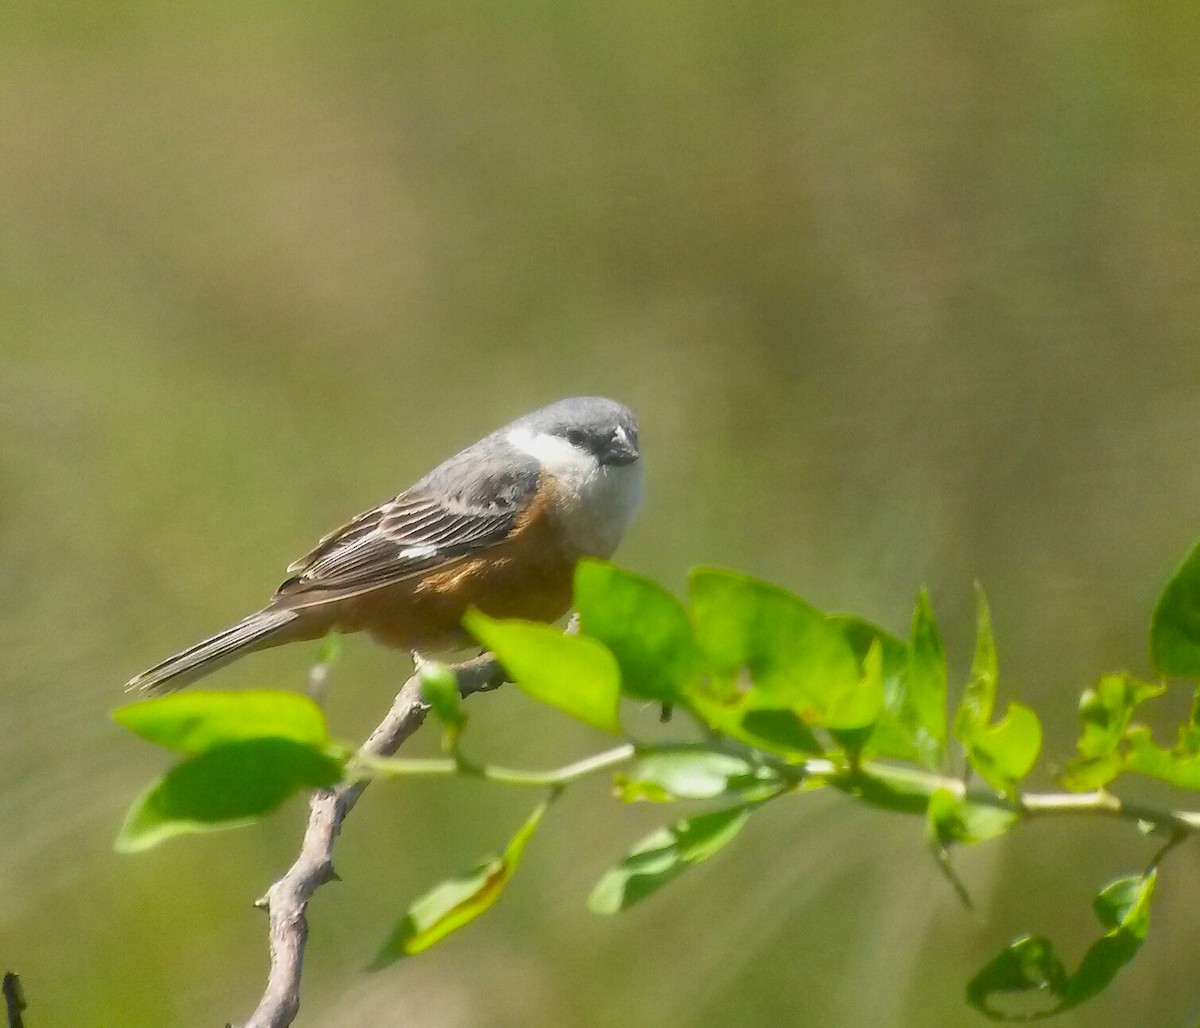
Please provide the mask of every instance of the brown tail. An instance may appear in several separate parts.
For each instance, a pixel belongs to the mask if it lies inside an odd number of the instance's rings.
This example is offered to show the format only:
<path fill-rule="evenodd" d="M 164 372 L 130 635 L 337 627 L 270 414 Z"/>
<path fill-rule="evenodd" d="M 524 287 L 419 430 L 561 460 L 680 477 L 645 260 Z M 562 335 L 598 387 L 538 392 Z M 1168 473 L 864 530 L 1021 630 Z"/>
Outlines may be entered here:
<path fill-rule="evenodd" d="M 255 648 L 298 616 L 296 611 L 267 608 L 253 614 L 221 632 L 165 660 L 127 682 L 126 691 L 161 692 L 172 691 L 183 687 L 222 667 Z"/>

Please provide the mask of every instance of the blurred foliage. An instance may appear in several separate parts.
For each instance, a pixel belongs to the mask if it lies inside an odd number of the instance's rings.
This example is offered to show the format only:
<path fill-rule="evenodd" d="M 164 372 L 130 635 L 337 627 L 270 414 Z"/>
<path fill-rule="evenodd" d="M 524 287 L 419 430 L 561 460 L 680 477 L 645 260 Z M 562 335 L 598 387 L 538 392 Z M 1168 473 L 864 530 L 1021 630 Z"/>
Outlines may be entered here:
<path fill-rule="evenodd" d="M 261 604 L 289 561 L 327 531 L 498 424 L 561 395 L 610 392 L 640 412 L 649 502 L 621 561 L 670 584 L 701 560 L 737 567 L 882 624 L 899 624 L 914 582 L 928 581 L 950 653 L 968 652 L 974 610 L 962 582 L 987 581 L 1009 681 L 1045 719 L 1048 752 L 1065 752 L 1075 690 L 1096 667 L 1140 667 L 1146 610 L 1200 511 L 1200 375 L 1199 12 L 1182 2 L 973 5 L 874 2 L 859 6 L 438 3 L 256 6 L 11 0 L 0 21 L 0 716 L 8 730 L 0 750 L 0 959 L 19 972 L 39 1024 L 197 1024 L 253 1003 L 262 932 L 245 886 L 273 880 L 299 841 L 293 809 L 258 832 L 210 835 L 146 854 L 135 876 L 109 846 L 127 800 L 156 771 L 151 756 L 120 744 L 105 716 L 129 674 Z M 967 979 L 1001 944 L 1041 924 L 1043 866 L 1070 860 L 1063 905 L 1083 913 L 1055 937 L 1079 953 L 1096 932 L 1086 906 L 1116 864 L 1142 861 L 1147 844 L 1110 829 L 1055 823 L 958 857 L 983 923 L 970 929 L 903 819 L 837 817 L 818 794 L 801 820 L 764 808 L 739 836 L 739 860 L 712 859 L 599 932 L 562 888 L 500 904 L 476 930 L 394 972 L 355 977 L 381 935 L 379 882 L 397 910 L 413 885 L 492 847 L 529 812 L 519 798 L 449 784 L 413 786 L 367 802 L 343 840 L 337 915 L 318 901 L 303 1023 L 471 1026 L 779 1023 L 961 1025 L 971 1016 L 942 983 Z M 1136 970 L 1061 1024 L 1194 1024 L 1200 873 L 1177 863 Z M 505 690 L 472 706 L 473 737 L 549 765 L 577 751 L 587 734 Z M 329 715 L 348 739 L 366 733 L 404 673 L 394 656 L 353 639 L 330 681 Z M 551 816 L 525 859 L 548 875 L 611 865 L 616 821 Z M 230 668 L 219 685 L 300 687 L 313 654 L 294 646 Z M 1146 709 L 1160 750 L 1187 703 L 1171 693 Z M 738 948 L 696 929 L 721 916 Z M 626 813 L 648 834 L 658 823 L 647 804 Z M 1150 799 L 1171 787 L 1154 779 L 1133 788 Z"/>
<path fill-rule="evenodd" d="M 914 765 L 922 740 L 947 736 L 946 677 L 928 674 L 930 642 L 940 635 L 927 596 L 919 594 L 911 649 L 854 615 L 828 616 L 776 586 L 715 568 L 692 573 L 687 612 L 653 581 L 589 559 L 578 567 L 574 596 L 584 634 L 598 624 L 604 641 L 560 632 L 552 626 L 469 613 L 464 623 L 524 692 L 588 725 L 620 735 L 620 700 L 653 696 L 696 719 L 700 740 L 620 746 L 551 772 L 514 771 L 469 760 L 461 749 L 464 716 L 453 671 L 444 665 L 421 664 L 422 697 L 444 727 L 443 746 L 452 759 L 416 760 L 357 756 L 333 744 L 312 700 L 290 694 L 201 692 L 144 701 L 119 709 L 116 720 L 154 742 L 190 754 L 136 800 L 116 844 L 119 851 L 140 851 L 177 834 L 248 825 L 300 789 L 383 776 L 458 774 L 551 790 L 503 851 L 464 875 L 443 881 L 412 904 L 375 957 L 374 970 L 428 948 L 490 909 L 513 875 L 550 802 L 581 777 L 633 762 L 613 783 L 620 800 L 666 803 L 736 796 L 738 805 L 691 815 L 646 837 L 597 883 L 588 905 L 595 914 L 620 913 L 728 844 L 763 803 L 829 786 L 882 809 L 925 816 L 927 841 L 939 866 L 968 907 L 969 893 L 950 865 L 949 848 L 1001 837 L 1020 821 L 1050 815 L 1122 817 L 1136 828 L 1168 837 L 1142 875 L 1119 879 L 1102 889 L 1093 906 L 1106 931 L 1069 975 L 1048 939 L 1022 936 L 985 965 L 966 987 L 966 1002 L 991 1019 L 1024 1021 L 1058 1015 L 1100 994 L 1140 949 L 1148 933 L 1150 903 L 1160 862 L 1169 850 L 1200 831 L 1200 812 L 1122 804 L 1111 792 L 1029 794 L 1020 787 L 1040 754 L 1041 722 L 1030 708 L 1010 703 L 1005 719 L 993 726 L 999 666 L 989 607 L 979 588 L 975 656 L 953 720 L 963 755 L 991 789 Z M 1093 773 L 1081 787 L 1077 770 L 1064 778 L 1075 789 L 1108 785 L 1123 772 L 1140 772 L 1197 791 L 1199 685 L 1174 752 L 1155 749 L 1145 726 L 1131 723 L 1134 707 L 1165 690 L 1130 687 L 1116 674 L 1083 695 L 1080 751 Z M 1200 562 L 1190 555 L 1169 582 L 1151 620 L 1151 639 L 1172 635 L 1178 648 L 1198 645 L 1200 625 L 1184 624 L 1173 597 L 1200 593 Z M 1033 993 L 1040 1006 L 1014 1012 L 996 1004 L 996 994 Z M 803 726 L 791 739 L 756 728 L 767 715 Z M 890 661 L 892 704 L 884 704 L 884 650 L 899 648 Z M 1049 869 L 1069 878 L 1069 863 Z"/>

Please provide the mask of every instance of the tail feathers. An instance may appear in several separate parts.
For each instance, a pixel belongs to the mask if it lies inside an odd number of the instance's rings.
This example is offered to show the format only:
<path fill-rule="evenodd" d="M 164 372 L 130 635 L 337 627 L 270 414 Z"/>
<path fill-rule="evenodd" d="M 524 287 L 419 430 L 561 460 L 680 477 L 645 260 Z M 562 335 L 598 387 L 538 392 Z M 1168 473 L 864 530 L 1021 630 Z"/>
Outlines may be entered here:
<path fill-rule="evenodd" d="M 230 663 L 262 643 L 298 616 L 296 611 L 267 608 L 252 615 L 219 633 L 169 658 L 130 680 L 126 687 L 126 691 L 169 692 L 183 687 Z"/>

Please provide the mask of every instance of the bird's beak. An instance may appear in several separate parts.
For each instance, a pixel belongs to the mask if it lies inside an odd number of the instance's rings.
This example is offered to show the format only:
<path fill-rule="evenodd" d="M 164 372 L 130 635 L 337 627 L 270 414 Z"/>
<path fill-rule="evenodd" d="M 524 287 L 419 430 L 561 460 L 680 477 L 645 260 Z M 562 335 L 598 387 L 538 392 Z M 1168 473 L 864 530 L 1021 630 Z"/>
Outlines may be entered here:
<path fill-rule="evenodd" d="M 615 431 L 607 451 L 604 457 L 605 462 L 619 465 L 630 464 L 639 458 L 639 453 L 636 436 L 631 434 L 623 427 L 618 426 Z"/>

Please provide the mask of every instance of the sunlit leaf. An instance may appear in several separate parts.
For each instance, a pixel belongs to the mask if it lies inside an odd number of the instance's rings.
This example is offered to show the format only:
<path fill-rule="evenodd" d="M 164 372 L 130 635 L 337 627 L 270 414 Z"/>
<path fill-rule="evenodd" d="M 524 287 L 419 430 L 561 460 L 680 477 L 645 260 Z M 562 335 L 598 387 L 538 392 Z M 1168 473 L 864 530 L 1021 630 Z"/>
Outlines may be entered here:
<path fill-rule="evenodd" d="M 853 689 L 832 697 L 824 719 L 831 733 L 852 760 L 862 760 L 877 723 L 884 711 L 883 646 L 877 638 L 871 645 L 863 662 L 861 679 Z"/>
<path fill-rule="evenodd" d="M 1193 696 L 1188 720 L 1180 728 L 1175 750 L 1178 756 L 1194 756 L 1200 753 L 1200 688 L 1197 688 Z"/>
<path fill-rule="evenodd" d="M 466 721 L 457 676 L 453 669 L 444 663 L 422 660 L 417 667 L 422 700 L 429 706 L 434 715 L 447 729 L 447 743 L 452 744 L 454 736 Z"/>
<path fill-rule="evenodd" d="M 803 757 L 823 754 L 824 748 L 809 727 L 790 709 L 758 705 L 772 702 L 769 698 L 754 690 L 736 697 L 718 699 L 699 692 L 694 693 L 689 702 L 696 714 L 715 730 L 754 747 L 787 757 Z"/>
<path fill-rule="evenodd" d="M 1136 955 L 1148 932 L 1150 903 L 1156 880 L 1156 871 L 1147 875 L 1120 879 L 1107 886 L 1094 901 L 1094 911 L 1107 933 L 1089 947 L 1076 971 L 1069 976 L 1049 941 L 1041 937 L 1027 937 L 1016 941 L 985 966 L 968 985 L 967 998 L 969 1003 L 994 1020 L 1031 1020 L 1059 1014 L 1092 998 L 1111 983 L 1119 971 Z M 1002 993 L 1036 993 L 1039 998 L 1057 1000 L 1053 1005 L 1040 1004 L 1037 1010 L 1001 1010 L 994 1005 L 993 998 Z"/>
<path fill-rule="evenodd" d="M 1017 820 L 1018 815 L 1015 811 L 999 806 L 972 802 L 941 788 L 931 796 L 929 806 L 929 822 L 938 844 L 945 847 L 955 844 L 972 844 L 992 839 L 1005 834 Z"/>
<path fill-rule="evenodd" d="M 825 724 L 832 729 L 869 729 L 879 717 L 884 708 L 883 647 L 879 639 L 871 645 L 862 663 L 862 675 L 856 683 L 831 696 L 825 718 Z"/>
<path fill-rule="evenodd" d="M 385 967 L 404 956 L 416 954 L 428 948 L 477 917 L 493 905 L 519 865 L 525 846 L 537 828 L 549 805 L 548 800 L 539 805 L 510 841 L 502 855 L 489 858 L 462 876 L 444 881 L 413 903 L 380 949 L 369 969 L 376 970 Z"/>
<path fill-rule="evenodd" d="M 1142 682 L 1126 674 L 1112 674 L 1101 677 L 1095 687 L 1084 691 L 1079 702 L 1082 730 L 1078 745 L 1080 757 L 1070 762 L 1059 778 L 1065 787 L 1077 791 L 1087 791 L 1102 787 L 1124 770 L 1123 743 L 1136 707 L 1146 700 L 1161 695 L 1165 690 L 1164 686 Z"/>
<path fill-rule="evenodd" d="M 1128 748 L 1125 758 L 1125 769 L 1160 779 L 1180 788 L 1200 790 L 1200 755 L 1179 755 L 1158 746 L 1154 743 L 1149 729 L 1144 726 L 1133 726 L 1126 734 Z"/>
<path fill-rule="evenodd" d="M 691 623 L 683 606 L 675 597 L 651 581 L 601 561 L 585 560 L 578 565 L 575 578 L 575 603 L 584 633 L 602 642 L 615 656 L 621 671 L 622 688 L 628 695 L 649 700 L 670 701 L 679 698 L 701 670 L 701 657 L 692 633 Z"/>
<path fill-rule="evenodd" d="M 945 654 L 927 592 L 921 590 L 913 618 L 908 658 L 905 701 L 900 713 L 900 721 L 911 733 L 920 761 L 932 769 L 939 769 L 942 763 L 947 735 L 947 678 Z"/>
<path fill-rule="evenodd" d="M 618 796 L 626 802 L 641 800 L 663 802 L 685 799 L 709 799 L 725 794 L 765 793 L 779 788 L 781 782 L 778 774 L 743 757 L 698 746 L 683 748 L 677 747 L 643 751 L 630 771 L 617 777 Z"/>
<path fill-rule="evenodd" d="M 741 805 L 688 818 L 653 833 L 636 846 L 619 865 L 607 872 L 596 885 L 588 901 L 589 910 L 599 914 L 615 914 L 652 893 L 693 864 L 706 859 L 734 838 L 750 815 L 752 807 Z"/>
<path fill-rule="evenodd" d="M 772 705 L 793 710 L 805 721 L 821 722 L 834 698 L 850 695 L 860 680 L 859 662 L 842 632 L 820 612 L 789 592 L 752 578 L 726 571 L 700 568 L 690 578 L 691 613 L 697 639 L 707 658 L 719 693 L 732 698 L 742 689 L 753 687 L 765 696 L 762 706 Z"/>
<path fill-rule="evenodd" d="M 1134 708 L 1145 700 L 1161 695 L 1165 690 L 1164 686 L 1141 682 L 1123 673 L 1103 676 L 1094 688 L 1085 690 L 1080 699 L 1080 712 L 1083 728 L 1077 748 L 1084 759 L 1102 757 L 1115 751 L 1129 726 Z"/>
<path fill-rule="evenodd" d="M 294 692 L 261 690 L 236 692 L 191 690 L 137 702 L 119 708 L 111 715 L 116 722 L 154 743 L 185 753 L 199 753 L 215 746 L 255 739 L 284 739 L 303 745 L 320 748 L 329 742 L 325 716 L 320 707 L 308 696 Z"/>
<path fill-rule="evenodd" d="M 477 610 L 470 610 L 463 621 L 468 631 L 495 655 L 511 680 L 532 697 L 549 704 L 594 727 L 619 734 L 618 706 L 620 695 L 620 674 L 616 660 L 606 647 L 594 639 L 568 635 L 548 625 L 524 621 L 491 619 Z"/>
<path fill-rule="evenodd" d="M 940 787 L 930 776 L 890 773 L 878 765 L 868 772 L 858 770 L 825 778 L 828 784 L 866 803 L 884 810 L 908 814 L 920 814 L 926 811 L 931 798 Z"/>
<path fill-rule="evenodd" d="M 248 824 L 277 807 L 297 790 L 334 785 L 341 777 L 345 762 L 325 750 L 286 739 L 269 738 L 223 744 L 181 761 L 138 797 L 130 809 L 115 845 L 119 852 L 141 851 L 175 835 L 236 827 Z"/>
<path fill-rule="evenodd" d="M 1001 792 L 1008 792 L 1031 771 L 1040 752 L 1042 737 L 1041 724 L 1033 709 L 1015 702 L 1009 705 L 1006 715 L 1000 722 L 973 730 L 968 740 L 968 757 L 972 766 L 988 782 Z"/>
<path fill-rule="evenodd" d="M 976 843 L 997 837 L 1007 832 L 1017 820 L 1016 812 L 1004 808 L 971 802 L 944 789 L 938 789 L 929 799 L 926 822 L 926 840 L 939 866 L 965 905 L 970 906 L 971 902 L 966 889 L 954 871 L 949 859 L 949 850 L 952 845 Z"/>
<path fill-rule="evenodd" d="M 968 985 L 966 994 L 967 1002 L 993 1020 L 1025 1020 L 1061 1010 L 1061 1003 L 1052 1007 L 1043 1004 L 1038 1010 L 1007 1013 L 991 1005 L 992 998 L 998 994 L 1031 993 L 1039 996 L 1062 997 L 1065 992 L 1068 975 L 1051 942 L 1042 936 L 1027 936 L 1014 941 L 980 970 Z"/>
<path fill-rule="evenodd" d="M 990 611 L 986 596 L 981 586 L 976 585 L 977 607 L 976 644 L 969 682 L 965 688 L 955 720 L 955 734 L 961 741 L 968 742 L 972 731 L 987 724 L 991 720 L 995 707 L 998 673 L 997 653 L 991 625 Z"/>
<path fill-rule="evenodd" d="M 1059 776 L 1059 780 L 1064 787 L 1072 791 L 1085 792 L 1101 788 L 1113 779 L 1124 770 L 1124 761 L 1121 755 L 1115 752 L 1092 758 L 1079 758 L 1070 762 Z"/>
<path fill-rule="evenodd" d="M 877 625 L 854 614 L 835 613 L 827 615 L 827 620 L 839 630 L 850 646 L 855 657 L 862 663 L 872 646 L 878 643 L 882 650 L 882 670 L 885 684 L 890 688 L 897 684 L 906 671 L 908 660 L 908 648 L 903 640 Z"/>
<path fill-rule="evenodd" d="M 1152 616 L 1150 635 L 1151 660 L 1156 670 L 1163 675 L 1181 677 L 1200 677 L 1200 542 L 1191 550 L 1169 580 L 1158 600 Z"/>

